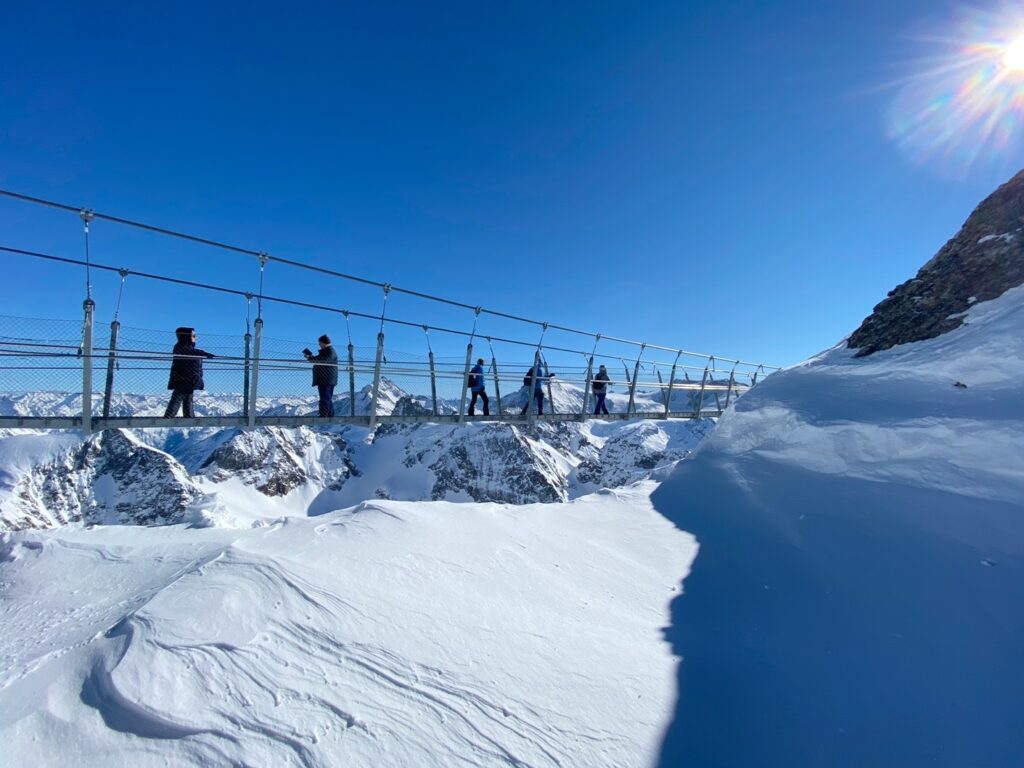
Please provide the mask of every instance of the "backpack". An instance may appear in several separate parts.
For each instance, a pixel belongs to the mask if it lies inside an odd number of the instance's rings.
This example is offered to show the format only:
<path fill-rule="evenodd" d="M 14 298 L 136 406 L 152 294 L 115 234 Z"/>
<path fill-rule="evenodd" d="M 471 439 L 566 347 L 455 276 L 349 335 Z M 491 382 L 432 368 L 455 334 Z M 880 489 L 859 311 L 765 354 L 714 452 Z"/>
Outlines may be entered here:
<path fill-rule="evenodd" d="M 527 387 L 531 385 L 533 377 L 533 369 L 527 372 L 523 379 L 523 385 Z"/>

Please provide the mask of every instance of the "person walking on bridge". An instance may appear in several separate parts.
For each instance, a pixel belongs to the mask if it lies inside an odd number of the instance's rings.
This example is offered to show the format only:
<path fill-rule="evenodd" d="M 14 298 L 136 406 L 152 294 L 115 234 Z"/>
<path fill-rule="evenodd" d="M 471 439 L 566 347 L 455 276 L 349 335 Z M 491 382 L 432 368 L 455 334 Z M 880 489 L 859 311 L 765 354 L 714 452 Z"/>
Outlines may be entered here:
<path fill-rule="evenodd" d="M 543 385 L 546 378 L 552 378 L 553 374 L 544 375 L 542 364 L 538 364 L 535 367 L 531 367 L 525 375 L 523 381 L 524 387 L 529 388 L 530 384 L 533 383 L 533 395 L 532 399 L 536 401 L 538 415 L 543 415 L 544 394 Z M 521 411 L 521 415 L 526 415 L 531 399 L 528 394 L 526 402 Z"/>
<path fill-rule="evenodd" d="M 196 333 L 193 327 L 180 327 L 175 330 L 177 341 L 172 350 L 173 355 L 169 378 L 168 389 L 172 391 L 171 398 L 164 415 L 165 418 L 172 418 L 177 416 L 179 408 L 183 409 L 184 418 L 194 417 L 193 404 L 194 391 L 205 389 L 203 377 L 203 359 L 216 356 L 196 347 Z"/>
<path fill-rule="evenodd" d="M 318 338 L 319 350 L 315 356 L 308 348 L 302 350 L 306 360 L 314 363 L 312 370 L 312 385 L 318 389 L 319 398 L 318 409 L 318 417 L 335 417 L 333 398 L 334 389 L 338 380 L 338 357 L 332 345 L 329 336 L 325 334 Z"/>
<path fill-rule="evenodd" d="M 605 401 L 610 381 L 605 365 L 599 365 L 599 371 L 592 383 L 592 390 L 594 395 L 595 401 L 594 415 L 609 414 Z"/>
<path fill-rule="evenodd" d="M 471 370 L 468 379 L 468 385 L 472 395 L 468 411 L 469 416 L 475 416 L 475 407 L 478 397 L 482 400 L 483 410 L 483 416 L 489 416 L 489 401 L 488 396 L 485 390 L 484 363 L 484 358 L 479 358 L 474 366 Z"/>

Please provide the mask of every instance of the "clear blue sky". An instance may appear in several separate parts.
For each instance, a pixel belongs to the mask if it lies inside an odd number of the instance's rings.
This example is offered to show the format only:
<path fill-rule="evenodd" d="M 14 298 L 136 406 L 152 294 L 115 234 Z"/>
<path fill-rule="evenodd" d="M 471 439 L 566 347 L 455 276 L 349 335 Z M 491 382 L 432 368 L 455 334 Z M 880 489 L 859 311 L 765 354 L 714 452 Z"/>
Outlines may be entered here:
<path fill-rule="evenodd" d="M 896 94 L 884 85 L 914 69 L 922 29 L 942 29 L 954 7 L 935 0 L 753 0 L 745 2 L 592 3 L 68 3 L 10 4 L 0 27 L 0 186 L 184 230 L 493 308 L 636 339 L 782 364 L 794 363 L 836 342 L 858 325 L 890 288 L 910 277 L 956 230 L 977 202 L 1024 164 L 1020 149 L 1006 150 L 963 170 L 941 156 L 924 161 L 888 135 L 887 120 Z M 254 289 L 254 261 L 96 225 L 92 252 L 95 260 Z M 130 281 L 121 320 L 147 329 L 191 324 L 231 333 L 245 324 L 241 301 L 150 289 Z M 4 314 L 77 318 L 82 297 L 81 273 L 2 256 L 5 279 L 0 288 Z M 0 244 L 80 257 L 82 240 L 75 217 L 0 199 Z M 271 267 L 267 291 L 370 312 L 379 311 L 381 293 Z M 267 309 L 267 334 L 312 342 L 323 328 L 343 336 L 338 320 Z M 418 321 L 470 327 L 471 314 L 440 311 L 405 297 L 392 297 L 388 313 Z M 98 318 L 108 322 L 116 283 L 106 276 L 97 282 Z M 396 347 L 418 352 L 423 334 L 395 337 Z M 483 331 L 536 335 L 484 319 Z M 356 328 L 363 346 L 374 343 L 369 323 Z M 587 345 L 579 338 L 552 336 L 552 341 Z"/>

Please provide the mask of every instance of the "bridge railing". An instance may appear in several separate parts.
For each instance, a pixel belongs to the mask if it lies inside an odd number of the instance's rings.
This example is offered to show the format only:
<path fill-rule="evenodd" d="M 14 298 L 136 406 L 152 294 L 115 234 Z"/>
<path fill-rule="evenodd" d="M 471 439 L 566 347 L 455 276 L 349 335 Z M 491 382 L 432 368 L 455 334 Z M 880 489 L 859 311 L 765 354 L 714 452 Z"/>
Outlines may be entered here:
<path fill-rule="evenodd" d="M 466 303 L 203 237 L 0 189 L 0 196 L 73 215 L 84 258 L 0 245 L 0 257 L 31 260 L 47 273 L 49 302 L 59 269 L 85 277 L 81 320 L 0 319 L 0 426 L 73 426 L 88 430 L 107 426 L 238 425 L 317 423 L 310 365 L 300 354 L 305 344 L 275 336 L 275 328 L 288 334 L 287 317 L 317 315 L 315 326 L 333 330 L 339 362 L 334 421 L 373 424 L 391 420 L 469 420 L 467 377 L 475 360 L 483 357 L 490 414 L 478 403 L 475 418 L 517 418 L 534 419 L 585 419 L 594 412 L 593 380 L 603 363 L 610 379 L 606 404 L 612 418 L 688 418 L 719 414 L 774 367 L 596 333 Z M 174 317 L 210 307 L 217 298 L 245 311 L 245 333 L 201 334 L 197 346 L 215 355 L 204 363 L 204 390 L 195 399 L 195 416 L 174 421 L 164 419 L 173 334 L 120 324 L 119 318 L 126 281 L 138 284 L 149 300 L 165 303 L 167 290 L 194 295 L 173 300 Z M 90 246 L 93 227 L 98 225 L 162 240 L 162 246 L 216 250 L 222 258 L 249 259 L 258 290 L 201 282 L 204 267 L 173 276 L 95 261 Z M 315 284 L 317 302 L 273 294 L 267 279 L 266 266 L 288 286 Z M 97 314 L 93 288 L 101 283 L 118 290 L 109 327 Z M 402 311 L 418 301 L 420 318 L 396 317 L 388 296 L 402 294 Z M 342 308 L 332 303 L 340 295 L 352 300 L 359 292 L 375 311 Z M 544 413 L 538 414 L 532 395 L 534 379 L 523 380 L 528 370 L 539 371 Z M 409 352 L 409 339 L 423 331 L 424 354 Z M 226 315 L 219 308 L 205 318 L 213 326 Z M 126 258 L 147 253 L 135 240 Z M 114 255 L 113 239 L 104 238 L 104 254 Z M 342 321 L 346 342 L 337 342 Z M 159 264 L 178 264 L 174 257 Z"/>
<path fill-rule="evenodd" d="M 317 417 L 317 392 L 312 386 L 312 364 L 301 355 L 302 343 L 263 335 L 257 357 L 253 334 L 201 334 L 196 346 L 215 357 L 202 359 L 204 389 L 195 393 L 193 418 L 165 418 L 173 336 L 164 331 L 112 324 L 98 340 L 86 322 L 0 316 L 0 427 L 58 426 L 97 429 L 109 426 L 136 426 L 373 423 L 395 421 L 535 420 L 537 406 L 524 379 L 533 364 L 529 359 L 489 357 L 482 368 L 490 412 L 486 415 L 481 401 L 470 417 L 464 359 L 415 354 L 383 347 L 378 367 L 375 347 L 339 345 L 333 419 Z M 756 372 L 719 369 L 710 362 L 704 367 L 681 364 L 664 373 L 650 361 L 630 366 L 619 360 L 619 370 L 608 381 L 606 404 L 612 418 L 690 418 L 716 416 L 753 385 Z M 597 369 L 588 359 L 586 364 L 547 366 L 542 361 L 543 420 L 593 418 L 595 400 L 590 386 Z"/>

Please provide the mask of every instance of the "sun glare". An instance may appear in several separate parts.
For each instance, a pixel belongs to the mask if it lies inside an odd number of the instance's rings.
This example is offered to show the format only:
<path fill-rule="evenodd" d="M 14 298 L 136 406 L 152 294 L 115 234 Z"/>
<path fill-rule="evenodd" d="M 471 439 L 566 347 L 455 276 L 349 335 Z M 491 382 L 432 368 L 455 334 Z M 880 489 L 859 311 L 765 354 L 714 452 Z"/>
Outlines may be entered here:
<path fill-rule="evenodd" d="M 918 56 L 911 62 L 915 69 L 893 84 L 897 87 L 889 109 L 889 136 L 916 161 L 940 165 L 943 171 L 963 176 L 979 161 L 997 166 L 1018 164 L 1024 154 L 1021 139 L 1024 134 L 1024 32 L 1018 0 L 1008 4 L 989 12 L 962 8 L 951 18 L 918 36 Z M 1017 33 L 1012 37 L 1007 35 L 1008 29 Z"/>
<path fill-rule="evenodd" d="M 1010 71 L 1024 73 L 1024 35 L 1022 35 L 1006 46 L 1003 56 L 1003 62 L 1005 67 Z"/>

